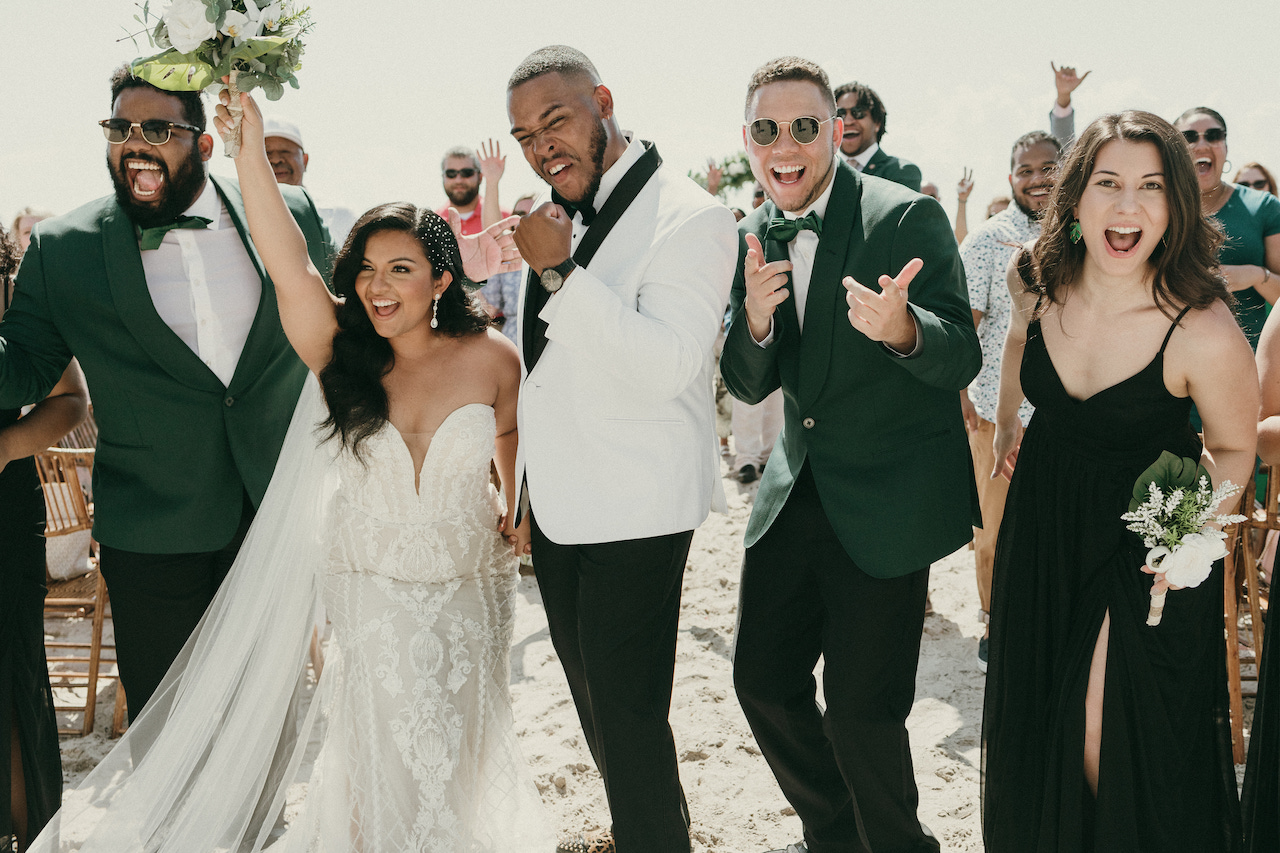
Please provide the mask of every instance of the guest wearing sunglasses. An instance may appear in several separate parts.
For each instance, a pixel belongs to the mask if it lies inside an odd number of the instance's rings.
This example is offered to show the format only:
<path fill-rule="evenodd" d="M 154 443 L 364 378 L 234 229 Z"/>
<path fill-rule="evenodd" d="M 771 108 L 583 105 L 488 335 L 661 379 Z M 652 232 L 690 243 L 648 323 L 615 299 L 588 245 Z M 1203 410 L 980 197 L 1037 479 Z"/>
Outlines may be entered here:
<path fill-rule="evenodd" d="M 479 232 L 511 214 L 501 209 L 498 199 L 499 183 L 505 169 L 505 161 L 496 142 L 490 138 L 480 151 L 474 151 L 464 146 L 456 146 L 446 152 L 441 164 L 443 188 L 449 203 L 436 211 L 442 218 L 449 219 L 449 208 L 455 209 L 461 218 L 461 235 L 468 236 Z M 485 185 L 484 200 L 479 196 L 482 180 Z"/>
<path fill-rule="evenodd" d="M 1280 199 L 1262 190 L 1225 181 L 1222 176 L 1229 166 L 1226 121 L 1219 113 L 1207 107 L 1194 107 L 1181 115 L 1174 124 L 1186 139 L 1199 181 L 1202 210 L 1216 219 L 1227 237 L 1219 254 L 1221 269 L 1236 300 L 1235 314 L 1252 347 L 1256 350 L 1268 308 L 1280 295 Z"/>
<path fill-rule="evenodd" d="M 740 223 L 739 264 L 730 299 L 732 316 L 720 365 L 727 388 L 737 398 L 755 404 L 780 387 L 784 393 L 784 426 L 757 493 L 747 530 L 734 663 L 735 688 L 746 718 L 780 786 L 804 824 L 805 844 L 813 850 L 937 851 L 939 843 L 921 824 L 905 721 L 913 702 L 930 564 L 969 542 L 978 507 L 958 392 L 977 375 L 982 358 L 949 219 L 936 201 L 889 182 L 865 178 L 836 153 L 846 131 L 824 70 L 806 59 L 784 56 L 757 69 L 748 87 L 744 139 L 752 170 L 770 199 Z M 824 658 L 825 714 L 815 701 L 814 668 Z"/>
<path fill-rule="evenodd" d="M 836 107 L 834 113 L 843 123 L 843 134 L 840 141 L 840 151 L 846 161 L 858 171 L 898 183 L 918 192 L 921 187 L 922 177 L 920 168 L 909 161 L 888 155 L 878 144 L 887 130 L 887 111 L 877 93 L 865 84 L 850 82 L 835 89 Z"/>
<path fill-rule="evenodd" d="M 1232 179 L 1236 185 L 1248 187 L 1274 195 L 1278 195 L 1276 182 L 1270 171 L 1264 166 L 1257 162 L 1245 163 Z"/>
<path fill-rule="evenodd" d="M 307 370 L 282 333 L 271 282 L 251 251 L 238 184 L 205 173 L 213 147 L 199 93 L 164 92 L 136 78 L 125 65 L 111 76 L 112 117 L 100 122 L 107 141 L 107 165 L 116 193 L 37 225 L 18 276 L 13 300 L 0 325 L 0 409 L 12 409 L 47 397 L 74 356 L 88 379 L 100 433 L 94 470 L 96 539 L 101 543 L 101 569 L 110 591 L 120 672 L 132 718 L 136 718 L 212 600 L 263 497 Z M 316 269 L 327 269 L 328 241 L 322 222 L 305 190 L 281 187 L 307 239 Z"/>

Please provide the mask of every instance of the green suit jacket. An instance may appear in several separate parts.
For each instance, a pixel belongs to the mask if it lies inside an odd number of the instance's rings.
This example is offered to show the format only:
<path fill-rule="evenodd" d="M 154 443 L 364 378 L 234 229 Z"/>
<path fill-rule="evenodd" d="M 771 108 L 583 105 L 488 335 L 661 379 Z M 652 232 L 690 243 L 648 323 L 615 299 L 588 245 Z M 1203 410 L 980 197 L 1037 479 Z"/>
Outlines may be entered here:
<path fill-rule="evenodd" d="M 878 148 L 863 170 L 863 174 L 871 175 L 900 184 L 916 192 L 920 190 L 922 183 L 922 174 L 920 168 L 912 162 L 886 154 L 882 148 Z"/>
<path fill-rule="evenodd" d="M 96 538 L 109 546 L 144 553 L 210 552 L 228 544 L 238 527 L 246 491 L 256 505 L 265 493 L 306 373 L 282 331 L 274 289 L 248 236 L 239 184 L 211 177 L 262 279 L 261 301 L 229 387 L 222 382 L 159 316 L 149 295 L 134 225 L 113 197 L 106 197 L 38 225 L 18 273 L 13 303 L 0 323 L 0 408 L 12 408 L 43 399 L 75 356 L 87 377 L 100 434 L 93 474 Z M 327 276 L 330 251 L 326 229 L 309 196 L 299 188 L 281 187 L 306 238 L 313 263 Z"/>
<path fill-rule="evenodd" d="M 843 162 L 838 165 L 811 276 L 801 335 L 793 297 L 781 302 L 774 315 L 773 339 L 763 348 L 752 339 L 744 313 L 745 285 L 741 261 L 731 292 L 732 317 L 721 361 L 723 379 L 733 396 L 754 404 L 780 386 L 784 394 L 784 424 L 765 471 L 747 528 L 746 546 L 754 545 L 768 529 L 786 501 L 803 463 L 809 462 L 826 515 L 851 559 L 872 577 L 896 577 L 922 568 L 969 542 L 978 514 L 975 481 L 957 393 L 979 372 L 981 352 L 970 311 L 963 270 L 949 221 L 937 202 L 889 182 L 865 179 Z M 895 275 L 915 256 L 926 262 L 908 289 L 909 306 L 918 323 L 922 346 L 914 357 L 900 358 L 853 328 L 848 321 L 844 275 L 876 290 L 880 274 Z M 769 220 L 782 214 L 768 201 L 740 223 L 740 258 L 745 258 L 747 232 L 759 235 L 768 261 L 787 259 L 788 246 L 764 237 Z"/>

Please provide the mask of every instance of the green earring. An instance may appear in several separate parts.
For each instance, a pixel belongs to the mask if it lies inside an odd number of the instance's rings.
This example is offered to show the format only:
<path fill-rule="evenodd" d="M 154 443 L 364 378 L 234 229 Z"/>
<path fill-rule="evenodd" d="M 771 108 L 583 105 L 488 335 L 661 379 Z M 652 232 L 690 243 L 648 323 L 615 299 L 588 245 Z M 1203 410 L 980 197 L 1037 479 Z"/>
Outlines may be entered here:
<path fill-rule="evenodd" d="M 1078 221 L 1073 221 L 1070 226 L 1068 232 L 1069 238 L 1073 244 L 1079 243 L 1082 238 L 1082 229 Z"/>

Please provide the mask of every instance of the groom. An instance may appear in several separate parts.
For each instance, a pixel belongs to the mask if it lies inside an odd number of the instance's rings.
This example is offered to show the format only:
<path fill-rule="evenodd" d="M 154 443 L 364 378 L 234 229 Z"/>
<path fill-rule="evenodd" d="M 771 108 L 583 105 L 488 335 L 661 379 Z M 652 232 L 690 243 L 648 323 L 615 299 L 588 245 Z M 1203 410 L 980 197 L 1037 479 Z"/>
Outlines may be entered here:
<path fill-rule="evenodd" d="M 554 46 L 535 51 L 516 68 L 507 87 L 511 131 L 534 170 L 552 187 L 551 199 L 520 220 L 514 238 L 529 269 L 521 294 L 520 343 L 524 372 L 518 411 L 520 440 L 516 475 L 531 528 L 534 564 L 554 646 L 561 660 L 592 755 L 603 779 L 613 821 L 611 832 L 589 849 L 652 853 L 689 850 L 688 820 L 668 718 L 682 577 L 692 535 L 714 504 L 724 505 L 713 420 L 712 350 L 735 266 L 734 216 L 693 182 L 664 166 L 653 144 L 622 135 L 611 95 L 588 58 L 573 48 Z"/>
<path fill-rule="evenodd" d="M 744 135 L 751 168 L 771 199 L 740 223 L 740 256 L 721 368 L 729 392 L 753 404 L 781 386 L 784 396 L 784 427 L 764 475 L 748 526 L 734 661 L 735 684 L 742 709 L 780 786 L 803 822 L 805 842 L 812 853 L 928 852 L 939 846 L 916 818 L 917 798 L 905 721 L 912 706 L 930 563 L 968 542 L 976 508 L 969 452 L 957 394 L 977 374 L 981 357 L 956 246 L 946 215 L 934 200 L 877 177 L 864 177 L 836 156 L 843 130 L 826 73 L 808 60 L 787 56 L 758 68 L 749 84 Z M 825 714 L 815 701 L 814 667 L 823 657 Z"/>
<path fill-rule="evenodd" d="M 100 436 L 94 465 L 95 535 L 101 546 L 101 569 L 110 591 L 118 659 L 131 719 L 139 714 L 215 595 L 265 491 L 307 371 L 283 334 L 273 287 L 248 236 L 238 184 L 205 174 L 213 150 L 199 93 L 164 92 L 132 76 L 124 65 L 111 78 L 112 118 L 102 123 L 108 137 L 107 164 L 116 193 L 39 225 L 19 271 L 12 305 L 0 325 L 0 408 L 12 408 L 44 398 L 72 357 L 77 357 L 88 379 Z M 309 196 L 300 188 L 282 187 L 317 269 L 328 271 L 328 235 Z"/>

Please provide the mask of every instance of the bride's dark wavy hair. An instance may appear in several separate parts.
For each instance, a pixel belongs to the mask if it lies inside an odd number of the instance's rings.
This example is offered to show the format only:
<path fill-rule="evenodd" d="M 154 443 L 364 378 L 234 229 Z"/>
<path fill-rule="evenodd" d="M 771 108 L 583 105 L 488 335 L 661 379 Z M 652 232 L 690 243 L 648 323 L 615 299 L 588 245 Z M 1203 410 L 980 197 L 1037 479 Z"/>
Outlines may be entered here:
<path fill-rule="evenodd" d="M 333 292 L 346 301 L 336 309 L 338 328 L 333 340 L 331 360 L 318 375 L 330 415 L 321 425 L 329 430 L 327 438 L 339 437 L 343 446 L 359 458 L 362 443 L 382 428 L 389 418 L 389 402 L 382 380 L 394 367 L 394 352 L 388 340 L 377 333 L 354 287 L 362 265 L 367 241 L 375 233 L 398 230 L 416 237 L 431 268 L 431 277 L 438 281 L 447 270 L 453 281 L 442 291 L 438 306 L 438 332 L 455 338 L 482 333 L 488 328 L 488 317 L 475 304 L 464 286 L 469 282 L 463 271 L 457 240 L 446 221 L 434 212 L 403 202 L 383 204 L 368 211 L 356 222 L 335 260 L 332 277 Z"/>
<path fill-rule="evenodd" d="M 1038 295 L 1036 315 L 1043 313 L 1051 302 L 1061 304 L 1065 294 L 1081 274 L 1086 251 L 1084 243 L 1072 243 L 1068 232 L 1075 221 L 1074 212 L 1092 175 L 1100 149 L 1111 141 L 1121 140 L 1152 143 L 1160 154 L 1164 173 L 1168 215 L 1167 229 L 1148 260 L 1153 269 L 1153 297 L 1160 310 L 1172 319 L 1181 305 L 1203 310 L 1219 298 L 1229 305 L 1233 302 L 1219 268 L 1218 251 L 1225 237 L 1219 224 L 1202 212 L 1199 186 L 1186 142 L 1178 131 L 1164 119 L 1149 112 L 1132 110 L 1102 116 L 1089 125 L 1069 150 L 1058 168 L 1059 178 L 1042 219 L 1042 231 L 1031 253 L 1022 252 L 1017 266 L 1027 290 Z"/>

